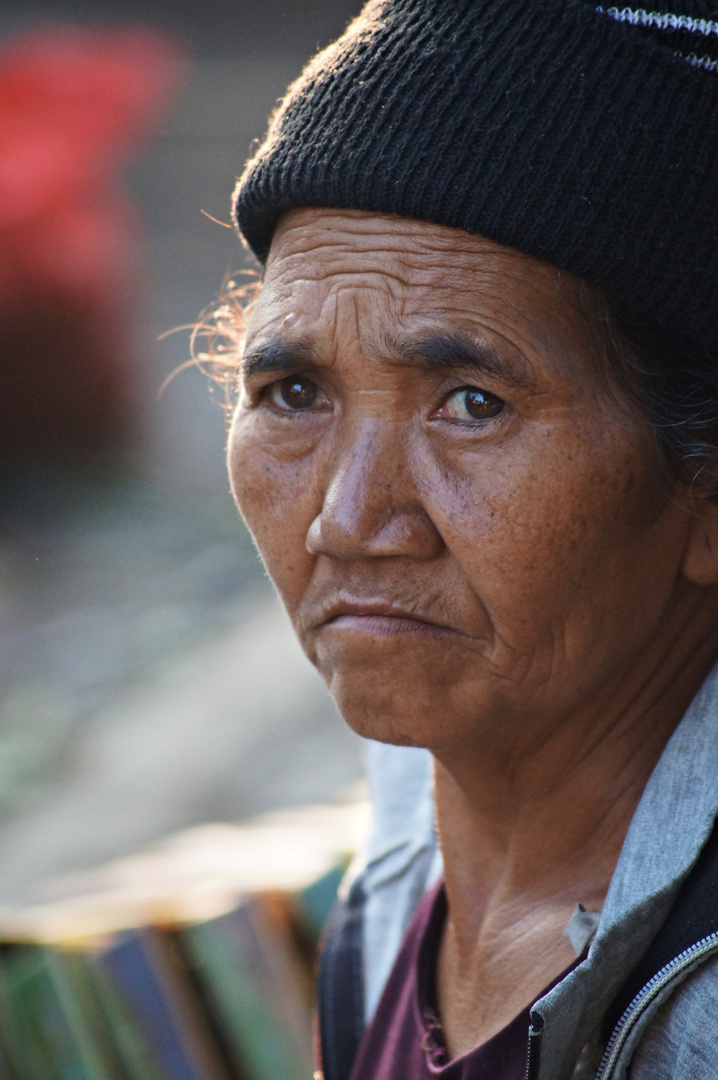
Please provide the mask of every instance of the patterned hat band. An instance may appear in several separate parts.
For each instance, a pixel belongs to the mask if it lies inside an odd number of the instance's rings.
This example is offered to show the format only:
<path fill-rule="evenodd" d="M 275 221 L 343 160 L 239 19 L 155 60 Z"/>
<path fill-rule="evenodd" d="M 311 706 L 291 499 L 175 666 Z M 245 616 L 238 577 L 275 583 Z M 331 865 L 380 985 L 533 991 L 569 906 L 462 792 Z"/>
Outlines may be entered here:
<path fill-rule="evenodd" d="M 676 56 L 683 58 L 693 65 L 712 71 L 718 71 L 718 21 L 676 14 L 635 9 L 627 7 L 619 8 L 615 7 L 605 8 L 598 6 L 597 12 L 604 14 L 619 22 L 642 28 L 652 33 L 667 46 L 673 49 Z"/>

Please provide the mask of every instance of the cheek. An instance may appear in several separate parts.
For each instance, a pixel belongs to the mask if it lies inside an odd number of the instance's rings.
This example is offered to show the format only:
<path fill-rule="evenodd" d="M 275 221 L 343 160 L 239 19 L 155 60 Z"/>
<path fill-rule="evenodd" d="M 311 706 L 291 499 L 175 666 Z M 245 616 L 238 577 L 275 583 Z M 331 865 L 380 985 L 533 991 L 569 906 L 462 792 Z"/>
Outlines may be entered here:
<path fill-rule="evenodd" d="M 541 627 L 548 641 L 552 625 L 571 631 L 575 625 L 591 636 L 601 622 L 619 612 L 644 587 L 650 591 L 661 577 L 667 587 L 673 579 L 677 546 L 667 541 L 659 509 L 664 504 L 639 456 L 597 440 L 588 447 L 579 440 L 567 441 L 542 436 L 535 446 L 507 456 L 483 457 L 475 469 L 449 469 L 432 484 L 432 496 L 439 505 L 440 531 L 467 581 L 475 588 L 499 637 L 522 648 L 538 649 Z M 655 548 L 655 558 L 646 556 Z"/>
<path fill-rule="evenodd" d="M 228 467 L 232 492 L 238 507 L 251 533 L 270 576 L 290 612 L 296 607 L 312 570 L 313 560 L 306 548 L 306 535 L 319 507 L 316 484 L 311 461 L 302 458 L 292 461 L 283 456 L 280 460 L 266 439 L 261 436 L 254 416 L 239 411 L 233 423 L 228 446 Z"/>

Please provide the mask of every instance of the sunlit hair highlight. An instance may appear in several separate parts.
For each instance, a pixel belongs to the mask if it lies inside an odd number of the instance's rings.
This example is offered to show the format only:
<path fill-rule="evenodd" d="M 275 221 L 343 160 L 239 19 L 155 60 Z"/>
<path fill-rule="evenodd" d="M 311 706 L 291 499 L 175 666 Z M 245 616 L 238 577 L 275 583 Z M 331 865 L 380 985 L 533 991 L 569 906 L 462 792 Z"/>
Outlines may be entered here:
<path fill-rule="evenodd" d="M 225 279 L 216 303 L 208 307 L 192 330 L 190 342 L 191 358 L 185 366 L 194 366 L 207 375 L 219 395 L 228 423 L 236 403 L 239 385 L 238 374 L 248 322 L 253 304 L 261 288 L 261 281 L 255 271 L 242 271 Z"/>

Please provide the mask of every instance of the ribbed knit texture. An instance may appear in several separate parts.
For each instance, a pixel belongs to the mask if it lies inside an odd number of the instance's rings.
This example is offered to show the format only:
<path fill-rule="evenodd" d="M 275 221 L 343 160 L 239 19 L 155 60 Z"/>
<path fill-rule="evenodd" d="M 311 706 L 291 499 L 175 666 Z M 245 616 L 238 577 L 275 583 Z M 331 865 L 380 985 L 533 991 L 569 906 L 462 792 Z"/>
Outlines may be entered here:
<path fill-rule="evenodd" d="M 290 207 L 320 206 L 392 213 L 467 230 L 548 261 L 595 282 L 651 320 L 718 351 L 718 74 L 685 58 L 718 55 L 713 34 L 656 28 L 620 21 L 623 5 L 601 11 L 585 0 L 372 0 L 342 38 L 311 62 L 278 109 L 263 145 L 247 166 L 236 191 L 238 226 L 260 260 L 265 260 L 278 217 Z M 665 0 L 644 10 L 718 21 L 718 5 L 701 0 Z"/>

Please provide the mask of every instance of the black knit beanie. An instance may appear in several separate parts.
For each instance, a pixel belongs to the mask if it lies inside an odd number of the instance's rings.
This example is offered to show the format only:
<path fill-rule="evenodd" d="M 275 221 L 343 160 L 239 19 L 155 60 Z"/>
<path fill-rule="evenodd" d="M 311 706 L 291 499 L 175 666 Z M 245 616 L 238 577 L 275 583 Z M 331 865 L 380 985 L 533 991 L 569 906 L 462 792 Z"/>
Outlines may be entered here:
<path fill-rule="evenodd" d="M 265 140 L 240 179 L 235 202 L 239 228 L 260 260 L 265 260 L 279 215 L 290 207 L 318 206 L 392 213 L 467 230 L 552 263 L 595 283 L 649 320 L 700 343 L 718 355 L 718 0 L 659 0 L 649 9 L 599 6 L 589 0 L 372 0 L 339 40 L 312 61 L 281 103 Z"/>

